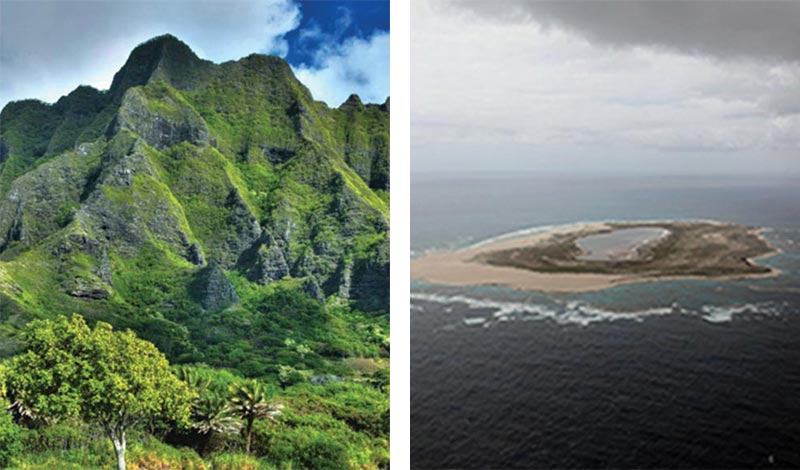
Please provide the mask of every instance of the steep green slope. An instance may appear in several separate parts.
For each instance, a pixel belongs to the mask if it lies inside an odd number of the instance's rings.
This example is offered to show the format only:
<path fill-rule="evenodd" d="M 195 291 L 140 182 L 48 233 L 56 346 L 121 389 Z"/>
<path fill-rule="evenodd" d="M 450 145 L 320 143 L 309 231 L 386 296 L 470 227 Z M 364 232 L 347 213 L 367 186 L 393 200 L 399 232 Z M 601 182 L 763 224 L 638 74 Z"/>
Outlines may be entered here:
<path fill-rule="evenodd" d="M 345 355 L 378 357 L 387 354 L 389 264 L 388 255 L 389 190 L 388 181 L 389 104 L 364 106 L 355 95 L 336 110 L 316 101 L 280 58 L 255 55 L 218 65 L 199 59 L 185 44 L 171 36 L 161 36 L 136 47 L 107 92 L 81 87 L 51 106 L 34 100 L 9 103 L 0 114 L 0 356 L 14 352 L 16 329 L 31 318 L 71 312 L 133 328 L 159 346 L 173 360 L 223 364 L 253 375 L 275 374 L 280 364 L 316 372 L 340 371 L 335 358 Z M 312 353 L 302 358 L 281 353 L 286 337 L 312 344 Z"/>

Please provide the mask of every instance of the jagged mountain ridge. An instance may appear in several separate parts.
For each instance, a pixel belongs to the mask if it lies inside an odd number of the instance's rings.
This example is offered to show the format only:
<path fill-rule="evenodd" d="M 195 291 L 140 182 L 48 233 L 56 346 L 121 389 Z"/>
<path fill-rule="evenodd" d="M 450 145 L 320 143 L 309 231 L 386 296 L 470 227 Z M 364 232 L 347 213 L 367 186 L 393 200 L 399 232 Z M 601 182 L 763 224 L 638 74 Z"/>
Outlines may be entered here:
<path fill-rule="evenodd" d="M 280 58 L 258 55 L 219 64 L 201 60 L 179 39 L 168 35 L 153 39 L 135 48 L 107 91 L 81 86 L 51 106 L 31 99 L 7 104 L 0 115 L 0 318 L 4 320 L 65 309 L 105 318 L 145 311 L 168 318 L 229 308 L 238 302 L 237 290 L 274 285 L 292 286 L 320 300 L 333 294 L 353 300 L 361 309 L 388 312 L 389 99 L 382 105 L 364 104 L 354 95 L 335 110 L 316 100 L 294 76 L 290 66 Z"/>

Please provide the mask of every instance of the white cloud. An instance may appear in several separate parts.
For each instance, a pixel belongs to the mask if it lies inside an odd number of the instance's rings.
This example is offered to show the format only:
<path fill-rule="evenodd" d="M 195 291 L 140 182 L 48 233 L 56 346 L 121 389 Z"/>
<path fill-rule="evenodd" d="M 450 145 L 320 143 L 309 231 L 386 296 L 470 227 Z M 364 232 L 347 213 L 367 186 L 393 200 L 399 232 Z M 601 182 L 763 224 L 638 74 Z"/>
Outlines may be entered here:
<path fill-rule="evenodd" d="M 81 83 L 106 90 L 134 46 L 157 35 L 171 33 L 187 43 L 199 56 L 217 62 L 235 60 L 255 52 L 287 56 L 289 46 L 284 36 L 299 27 L 302 13 L 294 0 L 243 1 L 223 2 L 210 0 L 190 1 L 173 0 L 157 1 L 134 0 L 118 2 L 41 0 L 36 2 L 0 2 L 0 107 L 10 100 L 37 98 L 51 103 L 70 92 Z M 311 64 L 297 69 L 297 75 L 311 90 L 315 97 L 336 107 L 352 93 L 358 93 L 366 102 L 384 102 L 389 91 L 389 32 L 376 32 L 369 37 L 342 39 L 352 20 L 351 12 L 344 8 L 333 32 L 327 33 L 312 25 L 301 32 L 301 39 L 324 39 Z"/>
<path fill-rule="evenodd" d="M 326 102 L 329 106 L 338 107 L 351 93 L 358 93 L 363 102 L 376 102 L 381 103 L 388 97 L 389 83 L 389 33 L 377 31 L 367 38 L 352 37 L 338 44 L 334 43 L 319 50 L 312 66 L 302 66 L 294 69 L 298 79 L 311 89 L 315 98 Z"/>
<path fill-rule="evenodd" d="M 726 168 L 722 162 L 735 159 L 738 167 L 782 171 L 788 165 L 800 171 L 800 158 L 784 158 L 797 154 L 800 131 L 797 117 L 800 92 L 800 64 L 736 59 L 727 60 L 648 47 L 620 47 L 597 44 L 551 25 L 544 29 L 532 21 L 512 22 L 487 20 L 466 10 L 443 7 L 438 2 L 414 1 L 412 7 L 412 170 L 419 171 L 459 168 L 476 170 L 497 169 L 643 171 L 655 168 L 677 172 Z M 773 167 L 765 169 L 766 154 Z"/>
<path fill-rule="evenodd" d="M 88 84 L 101 89 L 108 88 L 115 72 L 121 68 L 131 51 L 137 44 L 160 34 L 171 33 L 189 44 L 199 56 L 218 62 L 237 59 L 254 52 L 285 55 L 288 47 L 283 35 L 299 26 L 301 15 L 298 5 L 291 0 L 271 0 L 259 2 L 181 1 L 129 1 L 117 2 L 44 0 L 33 2 L 0 2 L 0 106 L 11 100 L 35 97 L 51 102 L 68 93 L 80 84 Z"/>

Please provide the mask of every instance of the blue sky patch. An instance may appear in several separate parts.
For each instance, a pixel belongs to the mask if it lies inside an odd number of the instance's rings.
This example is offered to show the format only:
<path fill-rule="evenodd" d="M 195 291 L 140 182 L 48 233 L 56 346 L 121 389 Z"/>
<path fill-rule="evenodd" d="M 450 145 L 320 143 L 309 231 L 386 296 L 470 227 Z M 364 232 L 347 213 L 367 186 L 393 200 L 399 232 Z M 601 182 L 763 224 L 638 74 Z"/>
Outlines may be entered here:
<path fill-rule="evenodd" d="M 325 51 L 353 38 L 365 39 L 371 36 L 377 31 L 389 32 L 390 28 L 390 1 L 350 1 L 299 1 L 302 15 L 302 19 L 299 27 L 287 33 L 285 37 L 289 46 L 286 61 L 295 66 L 317 67 Z"/>

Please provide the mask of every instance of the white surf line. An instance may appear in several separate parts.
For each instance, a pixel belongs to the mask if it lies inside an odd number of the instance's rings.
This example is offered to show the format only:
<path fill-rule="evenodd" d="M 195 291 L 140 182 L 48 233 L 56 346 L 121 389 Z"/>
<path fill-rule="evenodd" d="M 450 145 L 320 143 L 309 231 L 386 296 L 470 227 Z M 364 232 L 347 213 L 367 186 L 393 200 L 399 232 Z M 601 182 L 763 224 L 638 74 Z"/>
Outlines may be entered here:
<path fill-rule="evenodd" d="M 686 314 L 695 315 L 711 323 L 719 323 L 730 322 L 737 315 L 750 313 L 772 316 L 780 315 L 782 311 L 775 302 L 765 302 L 738 304 L 725 306 L 704 305 L 699 311 L 689 310 L 676 303 L 665 307 L 657 307 L 625 312 L 614 311 L 593 306 L 584 302 L 572 301 L 563 304 L 563 309 L 558 309 L 539 304 L 533 304 L 477 299 L 461 295 L 420 294 L 416 293 L 412 295 L 412 300 L 424 301 L 442 304 L 460 303 L 466 305 L 471 309 L 483 309 L 496 310 L 490 315 L 481 317 L 471 316 L 462 319 L 465 325 L 470 326 L 482 325 L 488 327 L 496 323 L 520 319 L 524 321 L 549 319 L 561 324 L 576 324 L 584 326 L 597 322 L 626 320 L 641 321 L 650 317 L 674 314 Z"/>

